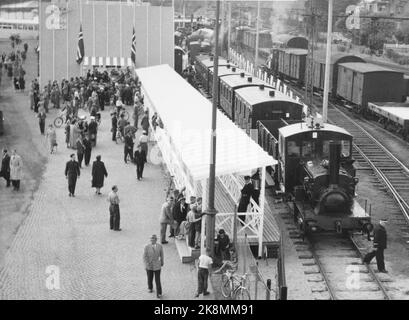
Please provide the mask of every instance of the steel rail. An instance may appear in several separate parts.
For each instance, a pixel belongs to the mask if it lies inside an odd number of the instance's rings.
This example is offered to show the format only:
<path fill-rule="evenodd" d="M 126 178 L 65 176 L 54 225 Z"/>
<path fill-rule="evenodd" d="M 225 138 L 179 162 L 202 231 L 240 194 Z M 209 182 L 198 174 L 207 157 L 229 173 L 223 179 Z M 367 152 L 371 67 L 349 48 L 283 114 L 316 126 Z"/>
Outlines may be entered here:
<path fill-rule="evenodd" d="M 369 264 L 365 264 L 369 272 L 372 276 L 372 277 L 377 284 L 379 288 L 380 288 L 384 296 L 384 299 L 387 300 L 392 300 L 388 293 L 387 292 L 386 288 L 383 286 L 382 282 L 376 275 L 372 268 Z M 352 243 L 354 247 L 358 252 L 361 257 L 362 258 L 363 258 L 363 254 L 359 248 L 358 244 L 356 242 L 353 237 L 353 235 L 349 234 L 349 239 Z"/>

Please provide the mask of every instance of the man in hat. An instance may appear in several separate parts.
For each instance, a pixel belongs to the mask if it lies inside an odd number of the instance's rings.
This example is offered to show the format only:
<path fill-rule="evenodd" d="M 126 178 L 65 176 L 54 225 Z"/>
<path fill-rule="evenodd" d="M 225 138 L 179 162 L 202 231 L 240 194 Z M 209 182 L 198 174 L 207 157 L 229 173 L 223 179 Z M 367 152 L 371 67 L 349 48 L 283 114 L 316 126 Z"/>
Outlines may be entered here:
<path fill-rule="evenodd" d="M 368 265 L 374 257 L 376 257 L 377 267 L 379 272 L 384 273 L 389 272 L 385 269 L 384 256 L 384 251 L 387 247 L 387 234 L 385 226 L 388 220 L 386 219 L 380 219 L 379 224 L 376 225 L 374 229 L 374 235 L 373 244 L 374 250 L 365 255 L 363 262 Z"/>
<path fill-rule="evenodd" d="M 118 120 L 116 114 L 117 113 L 113 111 L 112 113 L 111 111 L 111 125 L 112 141 L 115 141 L 116 143 L 116 137 L 118 125 Z"/>
<path fill-rule="evenodd" d="M 119 198 L 117 193 L 119 188 L 115 185 L 114 185 L 111 192 L 109 193 L 107 201 L 110 203 L 109 209 L 110 215 L 110 229 L 116 231 L 121 231 L 120 226 L 120 221 Z"/>
<path fill-rule="evenodd" d="M 175 205 L 173 207 L 173 217 L 176 223 L 175 226 L 173 235 L 177 236 L 181 235 L 180 234 L 180 226 L 182 222 L 186 220 L 186 218 L 188 211 L 188 205 L 186 204 L 186 200 L 184 196 L 182 196 L 179 201 L 177 201 Z"/>
<path fill-rule="evenodd" d="M 245 185 L 243 187 L 241 191 L 241 195 L 238 207 L 238 212 L 247 212 L 247 208 L 249 203 L 250 203 L 250 199 L 253 194 L 254 188 L 251 182 L 251 180 L 250 176 L 246 176 L 244 177 L 245 181 Z M 242 223 L 243 224 L 244 224 L 246 217 L 245 215 L 240 215 L 238 216 Z"/>
<path fill-rule="evenodd" d="M 224 229 L 220 229 L 218 235 L 217 234 L 217 239 L 216 256 L 220 257 L 223 260 L 227 260 L 228 258 L 228 253 L 230 244 L 230 240 Z"/>
<path fill-rule="evenodd" d="M 83 140 L 84 150 L 84 162 L 86 166 L 88 166 L 90 162 L 92 149 L 92 145 L 90 140 L 89 139 L 87 135 L 85 135 Z"/>
<path fill-rule="evenodd" d="M 139 146 L 138 144 L 137 149 L 134 154 L 134 159 L 136 166 L 137 175 L 137 179 L 140 180 L 142 179 L 143 172 L 145 163 L 147 162 L 146 155 L 145 151 L 143 150 L 142 149 L 140 145 Z"/>
<path fill-rule="evenodd" d="M 94 116 L 92 116 L 90 117 L 91 121 L 88 125 L 88 131 L 89 139 L 91 143 L 92 147 L 94 147 L 96 146 L 97 136 L 98 125 L 96 121 Z"/>
<path fill-rule="evenodd" d="M 173 223 L 173 217 L 172 208 L 174 203 L 174 199 L 173 197 L 169 197 L 166 202 L 162 204 L 161 211 L 159 220 L 160 224 L 160 228 L 161 242 L 162 244 L 166 244 L 169 242 L 167 241 L 166 240 L 166 231 L 168 223 L 171 227 Z"/>
<path fill-rule="evenodd" d="M 124 155 L 124 162 L 127 163 L 127 157 L 129 154 L 129 156 L 132 162 L 133 160 L 133 150 L 134 144 L 131 132 L 127 132 L 129 133 L 125 136 Z"/>
<path fill-rule="evenodd" d="M 77 178 L 81 177 L 80 176 L 80 169 L 79 165 L 77 161 L 75 161 L 75 154 L 71 154 L 70 156 L 71 160 L 66 163 L 65 174 L 65 175 L 68 180 L 69 197 L 75 197 L 75 190 Z"/>
<path fill-rule="evenodd" d="M 152 235 L 150 239 L 151 243 L 148 244 L 144 247 L 143 258 L 144 263 L 147 274 L 148 289 L 151 294 L 153 291 L 153 278 L 155 278 L 156 290 L 157 298 L 161 298 L 162 294 L 162 288 L 160 278 L 161 269 L 164 265 L 164 258 L 163 247 L 157 243 L 157 235 Z"/>

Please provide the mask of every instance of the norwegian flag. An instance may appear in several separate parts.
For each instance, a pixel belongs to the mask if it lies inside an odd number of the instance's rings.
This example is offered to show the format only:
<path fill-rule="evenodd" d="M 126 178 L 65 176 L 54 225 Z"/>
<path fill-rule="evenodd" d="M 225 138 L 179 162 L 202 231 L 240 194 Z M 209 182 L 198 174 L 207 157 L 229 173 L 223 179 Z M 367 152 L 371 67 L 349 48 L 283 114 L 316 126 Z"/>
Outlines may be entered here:
<path fill-rule="evenodd" d="M 84 57 L 84 42 L 83 38 L 82 25 L 80 25 L 80 29 L 78 38 L 78 42 L 77 51 L 76 60 L 78 64 L 82 64 L 81 63 Z"/>
<path fill-rule="evenodd" d="M 132 46 L 131 47 L 131 59 L 134 64 L 136 64 L 136 38 L 135 29 L 133 26 Z"/>

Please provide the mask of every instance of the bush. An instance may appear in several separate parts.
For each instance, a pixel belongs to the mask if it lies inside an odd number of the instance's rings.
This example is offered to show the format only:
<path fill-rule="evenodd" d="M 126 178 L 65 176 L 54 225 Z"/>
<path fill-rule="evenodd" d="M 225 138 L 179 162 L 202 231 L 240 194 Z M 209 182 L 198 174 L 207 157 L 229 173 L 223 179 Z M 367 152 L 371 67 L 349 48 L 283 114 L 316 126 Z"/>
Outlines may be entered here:
<path fill-rule="evenodd" d="M 346 46 L 342 45 L 337 45 L 337 48 L 339 52 L 346 52 L 347 49 Z"/>

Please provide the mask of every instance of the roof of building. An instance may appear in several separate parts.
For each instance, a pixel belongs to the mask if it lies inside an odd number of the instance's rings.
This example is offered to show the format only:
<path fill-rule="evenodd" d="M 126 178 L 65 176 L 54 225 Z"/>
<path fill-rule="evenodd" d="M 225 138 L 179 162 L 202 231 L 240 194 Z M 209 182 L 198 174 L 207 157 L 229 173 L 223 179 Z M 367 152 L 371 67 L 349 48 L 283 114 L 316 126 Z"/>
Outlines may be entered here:
<path fill-rule="evenodd" d="M 300 106 L 301 109 L 304 106 L 298 102 L 287 95 L 278 90 L 275 90 L 271 88 L 266 88 L 266 86 L 263 90 L 258 86 L 247 87 L 241 88 L 236 90 L 236 95 L 241 97 L 251 105 L 255 105 L 266 102 L 283 101 L 291 102 Z M 273 90 L 276 96 L 272 97 L 268 93 Z"/>
<path fill-rule="evenodd" d="M 390 69 L 388 69 L 384 67 L 369 63 L 357 62 L 350 62 L 346 63 L 343 63 L 339 64 L 339 65 L 357 72 L 363 73 L 378 72 L 382 72 L 403 73 Z"/>
<path fill-rule="evenodd" d="M 187 169 L 191 178 L 195 181 L 208 178 L 209 174 L 211 147 L 211 138 L 212 104 L 168 65 L 160 65 L 135 70 L 141 82 L 145 97 L 145 104 L 157 112 L 163 123 L 167 134 L 170 138 L 173 150 Z M 277 164 L 276 160 L 269 155 L 242 130 L 238 128 L 235 124 L 219 111 L 217 109 L 217 135 L 216 172 L 217 176 L 233 173 L 248 171 L 257 168 Z"/>

